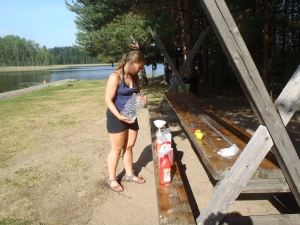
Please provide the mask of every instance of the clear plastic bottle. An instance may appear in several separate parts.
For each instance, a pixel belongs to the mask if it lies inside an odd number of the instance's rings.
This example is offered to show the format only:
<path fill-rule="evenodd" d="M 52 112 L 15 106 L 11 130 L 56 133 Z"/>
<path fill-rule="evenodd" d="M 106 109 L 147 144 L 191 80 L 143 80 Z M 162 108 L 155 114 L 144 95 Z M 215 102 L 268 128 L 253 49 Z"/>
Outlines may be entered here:
<path fill-rule="evenodd" d="M 129 121 L 131 121 L 133 122 L 136 118 L 138 114 L 141 110 L 144 107 L 145 103 L 141 97 L 145 96 L 144 95 L 142 91 L 140 94 L 133 93 L 133 94 L 124 107 L 121 111 L 121 114 L 125 117 L 129 119 Z"/>

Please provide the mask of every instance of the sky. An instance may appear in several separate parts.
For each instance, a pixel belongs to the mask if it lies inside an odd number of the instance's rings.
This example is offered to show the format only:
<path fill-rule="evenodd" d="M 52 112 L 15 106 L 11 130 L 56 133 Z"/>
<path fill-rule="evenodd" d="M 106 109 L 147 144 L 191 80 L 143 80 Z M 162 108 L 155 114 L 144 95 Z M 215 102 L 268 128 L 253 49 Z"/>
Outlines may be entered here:
<path fill-rule="evenodd" d="M 18 36 L 27 40 L 32 40 L 39 44 L 40 47 L 46 46 L 47 48 L 71 46 L 75 43 L 77 29 L 74 21 L 76 14 L 68 10 L 65 4 L 65 0 L 0 0 L 0 37 L 11 35 Z M 71 0 L 67 2 L 72 2 Z"/>

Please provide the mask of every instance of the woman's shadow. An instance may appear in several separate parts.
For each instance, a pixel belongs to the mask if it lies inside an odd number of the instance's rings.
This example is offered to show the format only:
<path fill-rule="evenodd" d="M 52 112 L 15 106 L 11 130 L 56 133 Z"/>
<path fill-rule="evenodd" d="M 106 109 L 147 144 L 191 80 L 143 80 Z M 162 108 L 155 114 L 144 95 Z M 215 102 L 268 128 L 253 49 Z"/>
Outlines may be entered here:
<path fill-rule="evenodd" d="M 134 164 L 133 162 L 133 170 L 135 175 L 137 175 L 141 172 L 142 168 L 147 166 L 149 162 L 151 162 L 153 160 L 152 153 L 152 145 L 147 145 L 149 146 L 146 146 L 140 155 L 138 159 Z M 125 169 L 123 169 L 121 173 L 119 173 L 117 177 L 118 179 L 122 179 L 122 178 L 125 174 Z"/>

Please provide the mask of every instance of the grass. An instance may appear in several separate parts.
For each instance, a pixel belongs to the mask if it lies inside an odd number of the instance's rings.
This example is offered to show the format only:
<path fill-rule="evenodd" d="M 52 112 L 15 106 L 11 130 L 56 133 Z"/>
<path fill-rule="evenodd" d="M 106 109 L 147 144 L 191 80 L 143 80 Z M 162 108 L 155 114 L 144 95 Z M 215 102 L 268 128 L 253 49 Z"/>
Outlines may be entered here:
<path fill-rule="evenodd" d="M 27 168 L 22 168 L 15 172 L 12 178 L 13 179 L 7 179 L 6 178 L 5 183 L 10 185 L 8 187 L 20 188 L 23 187 L 32 187 L 38 180 L 42 178 L 43 175 L 39 173 L 39 172 L 38 168 L 33 167 L 29 167 Z"/>
<path fill-rule="evenodd" d="M 17 219 L 7 218 L 3 218 L 5 219 L 0 220 L 0 225 L 30 225 L 34 223 L 29 221 L 24 221 Z"/>
<path fill-rule="evenodd" d="M 0 168 L 5 168 L 12 157 L 21 155 L 25 153 L 30 155 L 30 152 L 40 148 L 41 140 L 46 138 L 53 133 L 57 134 L 62 133 L 68 129 L 78 129 L 82 123 L 90 119 L 96 120 L 100 118 L 105 118 L 106 105 L 104 99 L 104 94 L 107 80 L 100 80 L 98 81 L 76 81 L 57 86 L 52 86 L 27 94 L 10 99 L 0 100 L 0 161 Z M 28 167 L 22 167 L 17 169 L 12 175 L 1 180 L 0 184 L 4 192 L 11 192 L 15 190 L 26 190 L 45 181 L 54 174 L 51 170 L 40 168 L 40 166 L 29 165 Z M 161 101 L 163 93 L 169 88 L 163 84 L 163 76 L 159 77 L 149 78 L 149 86 L 142 87 L 142 91 L 146 94 L 151 105 L 157 104 Z M 62 174 L 77 171 L 87 172 L 90 166 L 86 161 L 81 158 L 70 155 L 59 160 L 56 165 L 60 165 L 60 170 Z M 12 215 L 0 218 L 0 225 L 29 225 L 37 224 L 37 220 L 29 221 L 15 217 L 13 213 Z"/>
<path fill-rule="evenodd" d="M 1 148 L 0 155 L 0 168 L 6 166 L 6 161 L 15 155 L 20 153 L 29 151 L 37 146 L 39 139 L 50 131 L 62 129 L 67 129 L 73 127 L 87 117 L 85 109 L 90 108 L 89 114 L 95 114 L 94 117 L 99 117 L 99 113 L 105 117 L 106 106 L 104 100 L 104 96 L 106 80 L 99 81 L 76 81 L 69 84 L 49 87 L 24 95 L 14 98 L 0 101 L 0 131 L 1 129 L 0 144 Z M 142 87 L 142 89 L 149 99 L 149 104 L 158 104 L 162 98 L 162 94 L 168 89 L 163 83 L 163 76 L 153 78 L 149 78 L 149 86 Z M 73 111 L 74 105 L 81 105 L 80 110 Z"/>

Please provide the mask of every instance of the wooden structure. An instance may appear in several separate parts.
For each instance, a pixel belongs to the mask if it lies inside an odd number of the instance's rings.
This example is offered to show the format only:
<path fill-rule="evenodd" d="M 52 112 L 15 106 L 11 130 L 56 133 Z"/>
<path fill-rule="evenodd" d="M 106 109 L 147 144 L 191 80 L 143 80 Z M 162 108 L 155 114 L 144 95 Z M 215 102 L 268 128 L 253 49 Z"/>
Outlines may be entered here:
<path fill-rule="evenodd" d="M 160 184 L 158 160 L 155 149 L 155 139 L 156 141 L 155 133 L 157 129 L 154 125 L 153 121 L 157 119 L 162 119 L 170 121 L 170 118 L 165 118 L 170 115 L 170 111 L 163 110 L 163 113 L 157 112 L 157 108 L 149 106 L 148 111 L 150 122 L 150 126 L 152 145 L 152 151 L 155 177 L 159 217 L 159 224 L 171 224 L 176 225 L 195 224 L 195 221 L 186 191 L 184 185 L 184 184 L 179 168 L 178 162 L 175 158 L 172 168 L 172 182 L 168 186 Z"/>
<path fill-rule="evenodd" d="M 297 70 L 274 104 L 271 100 L 245 44 L 233 19 L 228 9 L 224 0 L 200 0 L 201 3 L 213 29 L 222 45 L 225 52 L 251 106 L 261 125 L 258 128 L 253 136 L 243 147 L 236 132 L 229 134 L 231 125 L 222 128 L 213 122 L 209 121 L 208 114 L 205 114 L 199 103 L 190 95 L 183 94 L 180 96 L 175 96 L 167 92 L 165 96 L 173 107 L 177 114 L 184 116 L 185 111 L 181 107 L 189 108 L 188 112 L 190 116 L 195 115 L 199 118 L 199 123 L 203 122 L 202 126 L 209 126 L 209 129 L 214 130 L 218 135 L 222 133 L 226 140 L 221 146 L 227 143 L 237 143 L 243 150 L 238 157 L 233 160 L 226 161 L 228 170 L 224 170 L 224 166 L 220 169 L 219 164 L 212 161 L 213 154 L 208 161 L 204 154 L 202 154 L 202 160 L 205 161 L 210 172 L 216 177 L 221 179 L 219 183 L 215 188 L 213 196 L 197 219 L 197 225 L 208 224 L 220 224 L 230 207 L 238 196 L 243 190 L 263 192 L 291 191 L 300 206 L 300 163 L 299 158 L 285 128 L 286 125 L 300 105 L 300 66 Z M 299 215 L 280 215 L 278 216 L 269 216 L 251 217 L 251 221 L 257 224 L 264 224 L 268 219 L 272 219 L 272 224 L 299 224 Z M 210 145 L 216 144 L 211 137 L 207 144 L 195 142 L 201 151 L 208 155 Z M 185 92 L 187 91 L 182 79 L 170 60 L 165 56 L 173 71 L 179 84 Z M 266 160 L 271 147 L 277 162 L 267 162 L 276 170 L 272 171 L 267 169 Z M 273 178 L 272 182 L 261 179 L 257 181 L 251 178 L 259 177 L 259 174 L 264 175 L 263 171 L 267 171 L 267 177 Z M 157 40 L 157 35 L 150 29 L 152 35 L 161 49 L 163 55 L 165 51 L 163 47 Z M 239 220 L 239 224 L 247 224 L 242 216 Z M 257 187 L 264 187 L 267 183 L 268 187 L 262 189 Z M 181 117 L 182 123 L 186 120 Z M 240 130 L 236 129 L 240 133 L 244 133 Z M 280 166 L 282 173 L 278 170 Z M 228 136 L 224 135 L 227 131 Z M 217 129 L 221 128 L 221 132 Z"/>

